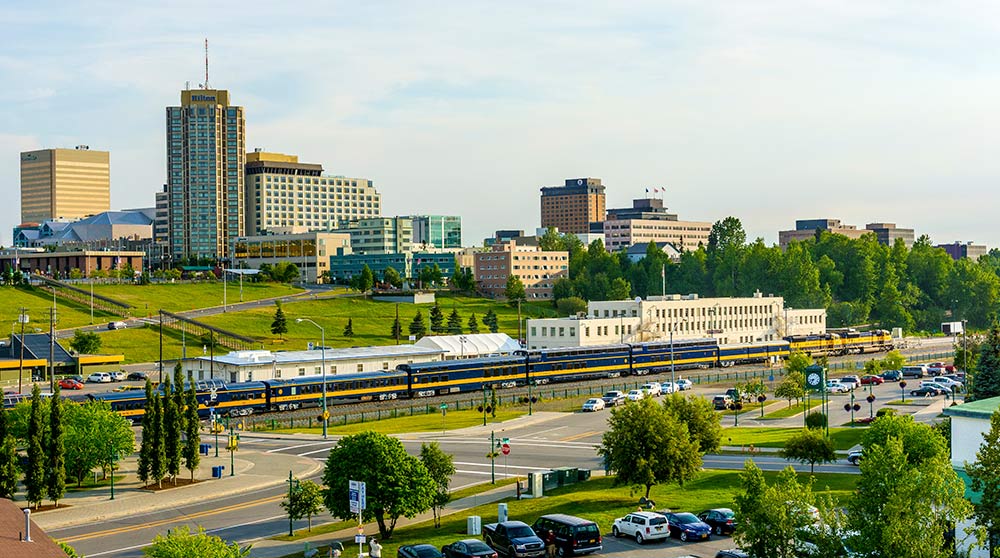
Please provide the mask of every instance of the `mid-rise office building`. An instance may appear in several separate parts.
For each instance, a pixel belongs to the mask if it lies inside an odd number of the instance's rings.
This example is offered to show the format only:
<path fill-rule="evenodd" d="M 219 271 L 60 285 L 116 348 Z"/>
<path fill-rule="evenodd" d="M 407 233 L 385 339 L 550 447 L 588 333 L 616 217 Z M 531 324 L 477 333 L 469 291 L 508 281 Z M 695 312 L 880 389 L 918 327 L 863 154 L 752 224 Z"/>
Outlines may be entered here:
<path fill-rule="evenodd" d="M 230 104 L 229 91 L 212 89 L 182 90 L 180 106 L 166 107 L 167 173 L 167 189 L 169 202 L 168 235 L 169 251 L 176 258 L 188 256 L 227 259 L 230 255 L 233 242 L 245 233 L 244 179 L 246 154 L 244 108 Z"/>
<path fill-rule="evenodd" d="M 169 196 L 166 183 L 164 184 L 162 190 L 155 193 L 155 212 L 153 226 L 153 238 L 156 243 L 166 245 L 169 238 Z"/>
<path fill-rule="evenodd" d="M 262 264 L 274 265 L 283 262 L 293 263 L 298 267 L 303 281 L 313 283 L 322 282 L 323 275 L 329 270 L 330 257 L 340 254 L 349 254 L 351 250 L 349 234 L 338 232 L 295 232 L 285 233 L 280 232 L 271 234 L 239 237 L 234 244 L 233 256 L 239 266 L 258 269 Z"/>
<path fill-rule="evenodd" d="M 519 245 L 514 240 L 493 245 L 489 251 L 476 253 L 474 274 L 480 291 L 489 296 L 496 297 L 504 296 L 508 277 L 512 275 L 517 277 L 523 282 L 527 299 L 552 299 L 552 286 L 559 277 L 568 277 L 569 256 L 567 251 L 542 251 L 536 246 Z"/>
<path fill-rule="evenodd" d="M 411 216 L 413 224 L 413 243 L 424 249 L 430 248 L 451 249 L 462 247 L 462 228 L 460 216 L 425 215 Z"/>
<path fill-rule="evenodd" d="M 45 149 L 20 153 L 21 223 L 37 223 L 52 219 L 78 219 L 110 210 L 110 152 L 93 150 L 81 145 L 74 149 Z"/>
<path fill-rule="evenodd" d="M 977 260 L 988 253 L 988 248 L 984 245 L 978 245 L 971 242 L 962 243 L 957 241 L 950 244 L 938 244 L 937 247 L 945 250 L 952 259 L 957 260 L 964 258 L 968 258 L 972 260 Z"/>
<path fill-rule="evenodd" d="M 915 239 L 915 233 L 914 229 L 898 228 L 895 223 L 870 223 L 866 225 L 866 231 L 875 234 L 877 241 L 881 244 L 888 246 L 892 246 L 897 239 L 902 239 L 904 243 L 907 247 L 912 247 Z"/>
<path fill-rule="evenodd" d="M 443 279 L 454 276 L 457 261 L 456 254 L 451 252 L 408 252 L 404 253 L 359 254 L 339 254 L 330 256 L 329 260 L 331 277 L 334 282 L 341 283 L 347 282 L 350 278 L 361 273 L 365 265 L 371 270 L 377 279 L 381 279 L 385 270 L 391 267 L 404 279 L 417 279 L 422 268 L 437 265 L 441 271 Z"/>
<path fill-rule="evenodd" d="M 605 248 L 610 251 L 627 250 L 636 244 L 661 243 L 668 243 L 678 250 L 695 251 L 701 245 L 706 245 L 713 223 L 693 221 L 681 221 L 676 214 L 669 213 L 663 205 L 663 200 L 654 198 L 635 199 L 631 208 L 608 209 L 608 216 L 601 227 L 592 227 L 592 230 L 600 229 L 603 233 Z"/>
<path fill-rule="evenodd" d="M 588 233 L 590 229 L 590 222 L 605 221 L 606 203 L 605 188 L 599 178 L 580 178 L 576 179 L 567 179 L 564 186 L 541 188 L 541 228 L 554 227 L 565 233 Z"/>
<path fill-rule="evenodd" d="M 385 254 L 409 252 L 414 250 L 413 233 L 413 219 L 409 217 L 383 217 L 363 219 L 341 224 L 335 232 L 345 232 L 351 234 L 351 245 L 353 253 L 372 254 Z"/>
<path fill-rule="evenodd" d="M 795 221 L 795 229 L 791 230 L 779 231 L 779 246 L 785 250 L 792 241 L 802 241 L 814 238 L 817 230 L 845 236 L 852 239 L 857 239 L 866 234 L 874 234 L 878 242 L 891 247 L 897 238 L 902 238 L 908 247 L 912 246 L 914 239 L 914 230 L 899 228 L 893 223 L 868 223 L 864 229 L 859 229 L 855 226 L 844 224 L 838 219 L 807 219 Z"/>
<path fill-rule="evenodd" d="M 376 217 L 381 214 L 381 197 L 369 179 L 326 175 L 320 164 L 300 163 L 297 156 L 265 152 L 258 150 L 246 156 L 247 210 L 247 232 L 259 234 L 276 227 L 296 227 L 311 230 L 330 230 L 345 222 Z"/>

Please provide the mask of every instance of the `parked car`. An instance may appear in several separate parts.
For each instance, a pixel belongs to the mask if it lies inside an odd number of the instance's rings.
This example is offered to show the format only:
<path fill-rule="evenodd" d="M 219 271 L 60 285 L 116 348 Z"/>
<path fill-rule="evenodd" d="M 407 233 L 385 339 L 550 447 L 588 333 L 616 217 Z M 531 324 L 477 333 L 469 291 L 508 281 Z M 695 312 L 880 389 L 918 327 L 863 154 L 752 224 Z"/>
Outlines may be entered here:
<path fill-rule="evenodd" d="M 67 376 L 67 378 L 75 380 L 82 383 L 86 380 L 85 379 L 82 375 L 70 375 L 72 376 Z"/>
<path fill-rule="evenodd" d="M 912 366 L 904 366 L 901 370 L 901 374 L 903 378 L 921 378 L 928 374 L 926 367 L 919 365 L 914 365 Z"/>
<path fill-rule="evenodd" d="M 916 397 L 929 397 L 941 395 L 946 394 L 945 390 L 939 387 L 935 387 L 928 385 L 911 391 L 910 394 Z"/>
<path fill-rule="evenodd" d="M 935 362 L 926 365 L 928 370 L 930 374 L 935 375 L 939 375 L 947 373 L 951 373 L 956 371 L 956 366 L 942 362 Z"/>
<path fill-rule="evenodd" d="M 839 379 L 841 383 L 849 386 L 852 390 L 857 388 L 861 384 L 859 376 L 855 375 L 847 375 Z"/>
<path fill-rule="evenodd" d="M 660 383 L 663 394 L 671 394 L 675 392 L 680 391 L 679 387 L 675 383 L 668 381 Z"/>
<path fill-rule="evenodd" d="M 582 406 L 582 412 L 593 412 L 603 410 L 605 407 L 605 401 L 601 398 L 592 398 L 585 401 Z"/>
<path fill-rule="evenodd" d="M 112 382 L 111 375 L 106 372 L 94 372 L 88 376 L 87 381 L 89 383 L 108 383 Z"/>
<path fill-rule="evenodd" d="M 116 382 L 120 381 L 124 381 L 128 378 L 124 371 L 113 371 L 108 373 L 111 375 L 112 381 Z"/>
<path fill-rule="evenodd" d="M 853 465 L 859 465 L 862 458 L 863 450 L 851 450 L 848 455 L 847 462 Z"/>
<path fill-rule="evenodd" d="M 750 394 L 742 393 L 736 388 L 730 388 L 724 393 L 727 395 L 734 401 L 746 402 L 750 401 Z"/>
<path fill-rule="evenodd" d="M 127 329 L 127 323 L 123 321 L 114 321 L 107 324 L 107 329 L 110 330 Z"/>
<path fill-rule="evenodd" d="M 964 383 L 952 379 L 945 376 L 939 376 L 933 379 L 936 384 L 941 385 L 948 388 L 952 391 L 964 391 Z"/>
<path fill-rule="evenodd" d="M 826 384 L 826 391 L 830 393 L 848 393 L 852 389 L 847 385 L 842 383 L 836 380 L 828 380 Z"/>
<path fill-rule="evenodd" d="M 691 390 L 693 387 L 693 382 L 688 379 L 679 379 L 676 383 L 679 390 L 684 391 Z"/>
<path fill-rule="evenodd" d="M 557 552 L 560 556 L 571 556 L 579 554 L 587 554 L 602 550 L 602 537 L 598 526 L 595 522 L 574 516 L 562 514 L 548 514 L 537 519 L 532 526 L 533 531 L 548 544 L 550 543 L 556 546 Z"/>
<path fill-rule="evenodd" d="M 728 409 L 729 405 L 733 403 L 733 399 L 731 396 L 724 394 L 714 396 L 713 401 L 713 405 L 716 410 L 723 410 Z"/>
<path fill-rule="evenodd" d="M 498 558 L 498 553 L 483 542 L 477 539 L 465 539 L 443 546 L 441 552 L 444 558 Z"/>
<path fill-rule="evenodd" d="M 663 394 L 664 390 L 660 383 L 656 382 L 648 382 L 640 387 L 653 397 L 657 397 Z"/>
<path fill-rule="evenodd" d="M 684 542 L 691 540 L 701 540 L 708 539 L 711 533 L 712 528 L 693 514 L 685 512 L 668 512 L 664 514 L 668 521 L 670 534 L 677 537 Z"/>
<path fill-rule="evenodd" d="M 716 553 L 715 558 L 749 558 L 749 555 L 745 552 L 739 549 L 724 549 L 726 550 L 721 550 Z"/>
<path fill-rule="evenodd" d="M 503 554 L 507 558 L 539 558 L 545 555 L 545 544 L 528 525 L 520 521 L 507 521 L 498 523 L 485 524 L 482 529 L 484 542 L 499 553 Z"/>
<path fill-rule="evenodd" d="M 634 390 L 630 390 L 626 396 L 627 401 L 638 401 L 650 395 L 643 389 L 636 389 Z"/>
<path fill-rule="evenodd" d="M 886 380 L 882 376 L 876 375 L 865 375 L 860 378 L 860 385 L 879 385 L 883 384 Z"/>
<path fill-rule="evenodd" d="M 74 390 L 79 390 L 84 388 L 84 384 L 74 379 L 70 378 L 64 378 L 59 381 L 58 384 L 61 389 Z"/>
<path fill-rule="evenodd" d="M 147 373 L 139 371 L 134 371 L 127 374 L 127 380 L 135 380 L 144 381 L 148 378 Z"/>
<path fill-rule="evenodd" d="M 949 379 L 960 382 L 964 384 L 965 382 L 965 372 L 958 372 L 954 373 L 951 373 L 941 376 Z"/>
<path fill-rule="evenodd" d="M 700 520 L 710 526 L 716 535 L 721 535 L 732 534 L 735 528 L 735 514 L 733 510 L 728 508 L 716 508 L 703 511 L 696 515 Z"/>
<path fill-rule="evenodd" d="M 432 545 L 428 544 L 418 544 L 416 545 L 405 545 L 398 548 L 397 553 L 397 558 L 442 558 L 442 552 Z"/>
<path fill-rule="evenodd" d="M 636 511 L 614 521 L 611 534 L 616 537 L 623 536 L 634 537 L 637 543 L 641 544 L 649 540 L 664 540 L 670 536 L 668 521 L 666 517 L 659 513 L 643 511 Z"/>
<path fill-rule="evenodd" d="M 605 393 L 602 397 L 606 407 L 612 407 L 624 404 L 626 400 L 625 393 L 620 391 L 610 391 Z"/>
<path fill-rule="evenodd" d="M 902 374 L 900 370 L 887 370 L 878 375 L 885 381 L 899 382 L 902 378 Z"/>

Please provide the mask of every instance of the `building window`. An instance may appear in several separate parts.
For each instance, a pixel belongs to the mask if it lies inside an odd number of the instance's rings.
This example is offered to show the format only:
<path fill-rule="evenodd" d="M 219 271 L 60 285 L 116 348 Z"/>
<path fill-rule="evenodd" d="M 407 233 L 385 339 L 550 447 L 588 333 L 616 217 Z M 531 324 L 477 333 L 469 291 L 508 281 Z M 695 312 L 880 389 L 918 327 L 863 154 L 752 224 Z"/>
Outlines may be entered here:
<path fill-rule="evenodd" d="M 364 368 L 363 364 L 357 364 L 357 372 L 362 372 L 364 371 L 363 366 Z"/>

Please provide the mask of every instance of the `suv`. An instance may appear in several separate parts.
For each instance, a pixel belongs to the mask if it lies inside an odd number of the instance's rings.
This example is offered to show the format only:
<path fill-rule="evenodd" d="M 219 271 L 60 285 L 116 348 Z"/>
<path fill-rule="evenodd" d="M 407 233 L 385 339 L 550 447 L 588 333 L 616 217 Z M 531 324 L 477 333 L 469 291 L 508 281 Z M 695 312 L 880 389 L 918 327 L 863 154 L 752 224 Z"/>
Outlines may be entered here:
<path fill-rule="evenodd" d="M 611 407 L 621 405 L 625 403 L 626 397 L 624 393 L 620 391 L 608 391 L 601 397 L 604 401 L 607 407 Z"/>
<path fill-rule="evenodd" d="M 659 513 L 642 511 L 636 511 L 614 521 L 612 530 L 613 536 L 629 536 L 634 537 L 637 543 L 641 545 L 648 540 L 664 540 L 670 537 L 669 525 L 666 517 Z"/>
<path fill-rule="evenodd" d="M 729 395 L 723 394 L 714 396 L 713 401 L 713 405 L 716 410 L 726 410 L 733 402 L 733 398 Z"/>
<path fill-rule="evenodd" d="M 127 329 L 127 323 L 123 321 L 115 321 L 113 322 L 109 322 L 106 329 L 110 330 Z"/>
<path fill-rule="evenodd" d="M 921 378 L 927 375 L 927 370 L 925 366 L 921 365 L 916 365 L 912 366 L 904 366 L 901 370 L 901 374 L 903 378 Z"/>
<path fill-rule="evenodd" d="M 95 372 L 88 376 L 87 381 L 89 383 L 108 383 L 112 382 L 112 378 L 110 374 L 106 372 Z"/>
<path fill-rule="evenodd" d="M 657 382 L 649 382 L 640 387 L 653 397 L 657 397 L 663 394 L 663 390 L 661 384 Z"/>
<path fill-rule="evenodd" d="M 116 382 L 125 381 L 127 377 L 126 372 L 118 370 L 120 371 L 113 371 L 109 372 L 111 377 L 112 381 Z"/>
<path fill-rule="evenodd" d="M 856 375 L 846 375 L 839 379 L 841 383 L 849 386 L 852 390 L 857 388 L 861 383 L 860 378 Z"/>
<path fill-rule="evenodd" d="M 572 556 L 578 554 L 587 554 L 602 550 L 602 537 L 598 525 L 592 521 L 569 515 L 561 514 L 550 514 L 539 517 L 531 527 L 539 537 L 548 544 L 555 546 L 560 556 Z"/>

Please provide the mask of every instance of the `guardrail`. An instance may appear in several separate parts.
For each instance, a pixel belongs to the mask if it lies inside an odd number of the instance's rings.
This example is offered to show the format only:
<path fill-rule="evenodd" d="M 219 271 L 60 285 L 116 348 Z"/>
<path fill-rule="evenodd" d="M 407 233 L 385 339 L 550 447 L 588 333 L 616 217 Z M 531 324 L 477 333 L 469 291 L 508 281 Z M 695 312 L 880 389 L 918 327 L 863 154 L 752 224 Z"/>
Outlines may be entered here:
<path fill-rule="evenodd" d="M 260 343 L 256 340 L 191 318 L 186 317 L 163 310 L 159 310 L 160 318 L 164 327 L 198 336 L 203 336 L 210 333 L 218 344 L 236 350 L 245 350 L 253 348 Z"/>

